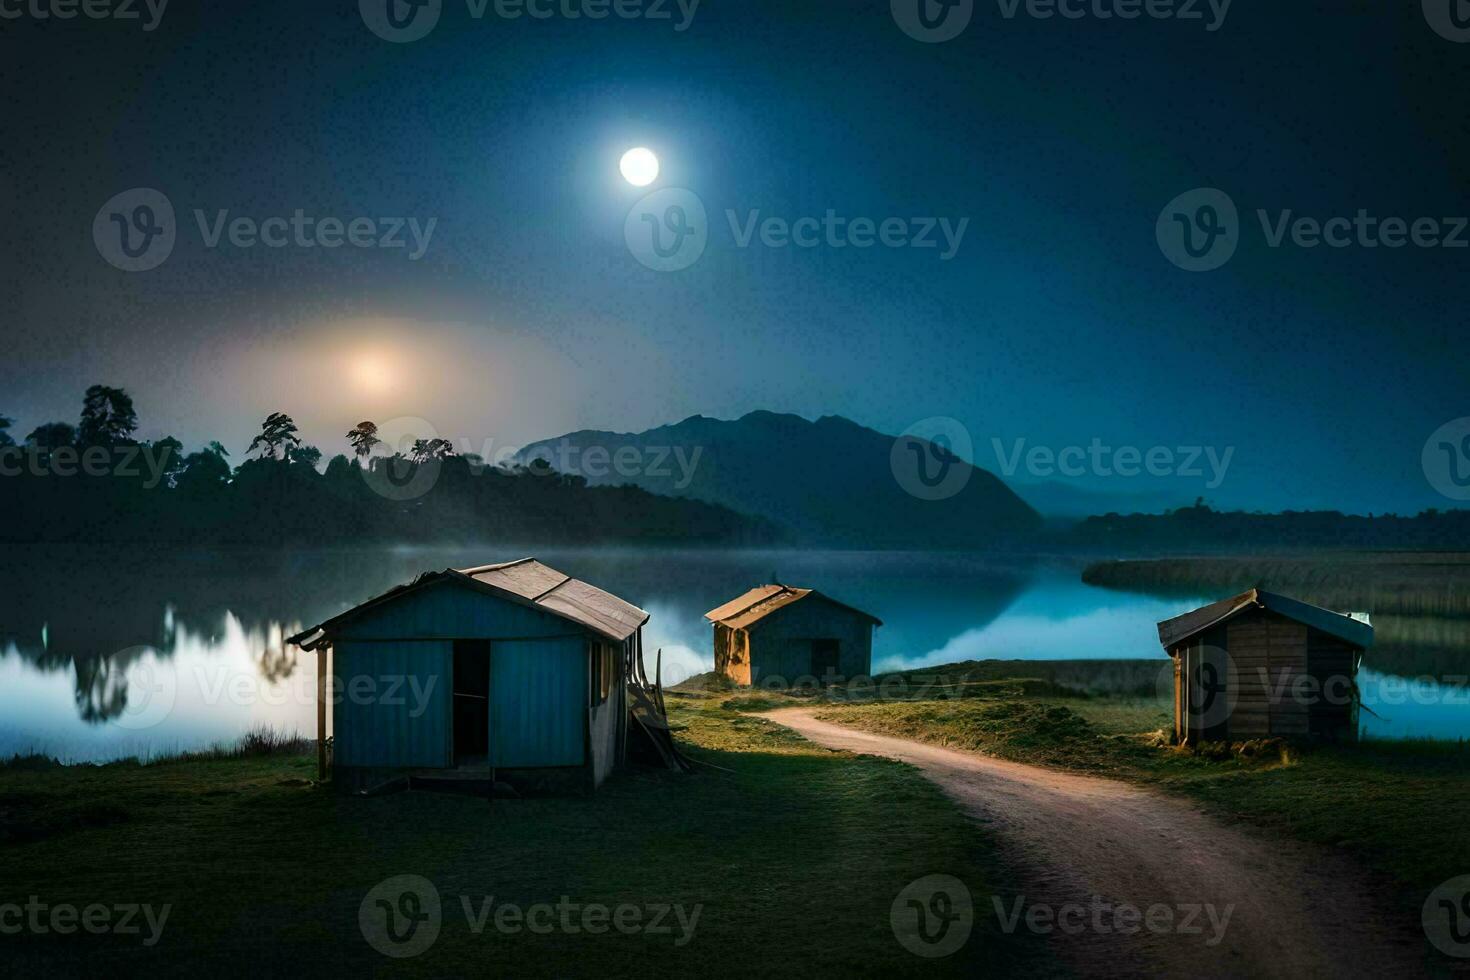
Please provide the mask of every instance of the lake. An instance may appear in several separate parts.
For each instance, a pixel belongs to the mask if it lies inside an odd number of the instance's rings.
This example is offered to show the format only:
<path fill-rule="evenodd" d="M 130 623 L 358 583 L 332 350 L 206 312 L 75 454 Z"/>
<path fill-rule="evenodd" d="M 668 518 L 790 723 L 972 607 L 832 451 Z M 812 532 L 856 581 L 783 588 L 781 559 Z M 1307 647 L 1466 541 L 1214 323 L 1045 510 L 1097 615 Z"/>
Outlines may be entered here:
<path fill-rule="evenodd" d="M 427 571 L 523 557 L 527 550 L 497 547 L 457 551 L 409 548 L 355 551 L 139 553 L 116 549 L 10 548 L 0 575 L 0 756 L 36 751 L 71 761 L 99 761 L 135 755 L 146 758 L 230 741 L 258 725 L 315 735 L 315 655 L 283 649 L 282 638 Z M 537 558 L 642 605 L 653 616 L 644 636 L 648 670 L 661 647 L 666 684 L 712 667 L 710 629 L 701 614 L 757 584 L 774 580 L 813 586 L 884 619 L 875 637 L 874 671 L 935 665 L 973 659 L 1157 659 L 1162 671 L 1169 663 L 1158 644 L 1155 623 L 1221 595 L 1169 596 L 1108 590 L 1081 583 L 1081 561 L 928 553 L 700 551 L 540 550 Z M 1378 643 L 1364 664 L 1362 728 L 1372 737 L 1470 737 L 1470 698 L 1460 676 L 1444 670 L 1442 642 L 1434 669 L 1421 669 L 1413 646 L 1423 624 L 1399 615 L 1379 628 Z M 1469 643 L 1452 654 L 1454 664 L 1470 664 Z"/>

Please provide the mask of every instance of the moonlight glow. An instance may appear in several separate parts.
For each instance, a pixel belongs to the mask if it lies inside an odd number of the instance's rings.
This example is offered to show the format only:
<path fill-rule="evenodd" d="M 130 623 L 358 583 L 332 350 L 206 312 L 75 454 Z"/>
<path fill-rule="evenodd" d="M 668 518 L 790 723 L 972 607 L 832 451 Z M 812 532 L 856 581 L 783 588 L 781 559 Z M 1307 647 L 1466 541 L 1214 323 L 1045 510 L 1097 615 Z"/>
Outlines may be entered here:
<path fill-rule="evenodd" d="M 621 174 L 629 183 L 639 187 L 647 186 L 657 178 L 659 171 L 659 161 L 651 150 L 638 146 L 626 152 L 622 157 L 620 163 Z"/>
<path fill-rule="evenodd" d="M 380 394 L 390 389 L 393 385 L 393 377 L 390 369 L 382 359 L 375 355 L 360 355 L 353 362 L 351 368 L 352 375 L 359 389 L 370 394 Z"/>

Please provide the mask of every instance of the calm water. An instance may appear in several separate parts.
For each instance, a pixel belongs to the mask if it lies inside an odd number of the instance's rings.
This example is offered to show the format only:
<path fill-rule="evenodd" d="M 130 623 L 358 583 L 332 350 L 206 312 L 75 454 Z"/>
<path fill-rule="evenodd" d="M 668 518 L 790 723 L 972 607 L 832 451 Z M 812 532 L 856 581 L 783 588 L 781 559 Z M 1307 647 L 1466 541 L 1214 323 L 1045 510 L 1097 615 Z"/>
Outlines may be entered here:
<path fill-rule="evenodd" d="M 522 557 L 522 550 L 330 552 L 141 555 L 90 550 L 16 549 L 0 568 L 0 755 L 37 750 L 74 761 L 155 755 L 227 741 L 260 724 L 314 735 L 314 655 L 283 650 L 281 638 L 428 570 Z M 874 670 L 942 664 L 969 659 L 1154 658 L 1168 664 L 1156 640 L 1155 623 L 1215 597 L 1163 598 L 1097 589 L 1079 582 L 1080 565 L 1058 561 L 992 560 L 976 556 L 833 552 L 673 552 L 605 551 L 540 551 L 543 561 L 637 601 L 653 615 L 645 639 L 649 671 L 655 650 L 662 648 L 666 683 L 711 668 L 710 631 L 701 614 L 753 585 L 773 579 L 816 586 L 885 620 L 875 639 Z M 1413 622 L 1399 619 L 1400 638 L 1379 630 L 1378 647 L 1365 662 L 1363 727 L 1372 735 L 1448 738 L 1470 736 L 1470 695 L 1443 671 L 1443 649 L 1431 668 L 1415 659 Z M 1411 680 L 1438 670 L 1451 684 Z"/>

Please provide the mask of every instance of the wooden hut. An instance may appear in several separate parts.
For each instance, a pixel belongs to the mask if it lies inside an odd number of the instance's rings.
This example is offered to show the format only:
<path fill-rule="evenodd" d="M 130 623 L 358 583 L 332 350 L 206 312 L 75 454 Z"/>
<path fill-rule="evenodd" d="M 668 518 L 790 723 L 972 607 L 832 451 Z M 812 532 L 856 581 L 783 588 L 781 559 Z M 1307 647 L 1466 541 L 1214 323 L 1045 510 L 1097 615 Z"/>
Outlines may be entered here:
<path fill-rule="evenodd" d="M 1159 641 L 1174 661 L 1174 724 L 1177 741 L 1241 740 L 1277 736 L 1318 736 L 1326 738 L 1350 738 L 1356 735 L 1358 699 L 1356 675 L 1364 651 L 1373 645 L 1373 629 L 1365 613 L 1339 613 L 1255 588 L 1158 624 Z"/>
<path fill-rule="evenodd" d="M 367 788 L 404 777 L 480 779 L 559 775 L 596 787 L 623 758 L 628 724 L 626 686 L 649 614 L 619 598 L 529 558 L 512 562 L 428 573 L 292 637 L 287 641 L 318 652 L 318 738 L 326 740 L 326 700 L 333 701 L 333 781 L 347 789 Z M 329 652 L 331 692 L 327 692 Z"/>
<path fill-rule="evenodd" d="M 713 623 L 715 668 L 739 684 L 754 685 L 764 680 L 789 686 L 809 677 L 823 683 L 866 675 L 870 672 L 873 628 L 882 625 L 878 618 L 810 589 L 777 584 L 760 586 L 704 615 Z"/>

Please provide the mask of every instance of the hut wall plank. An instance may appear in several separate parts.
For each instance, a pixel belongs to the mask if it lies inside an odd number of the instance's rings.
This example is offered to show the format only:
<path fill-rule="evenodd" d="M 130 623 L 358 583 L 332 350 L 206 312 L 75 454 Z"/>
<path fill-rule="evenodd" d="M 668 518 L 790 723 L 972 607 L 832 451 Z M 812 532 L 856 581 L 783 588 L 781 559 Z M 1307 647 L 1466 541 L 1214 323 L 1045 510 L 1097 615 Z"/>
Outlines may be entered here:
<path fill-rule="evenodd" d="M 452 643 L 445 641 L 405 641 L 390 643 L 366 643 L 338 640 L 331 662 L 336 700 L 334 707 L 334 761 L 347 767 L 449 767 L 452 669 Z"/>

